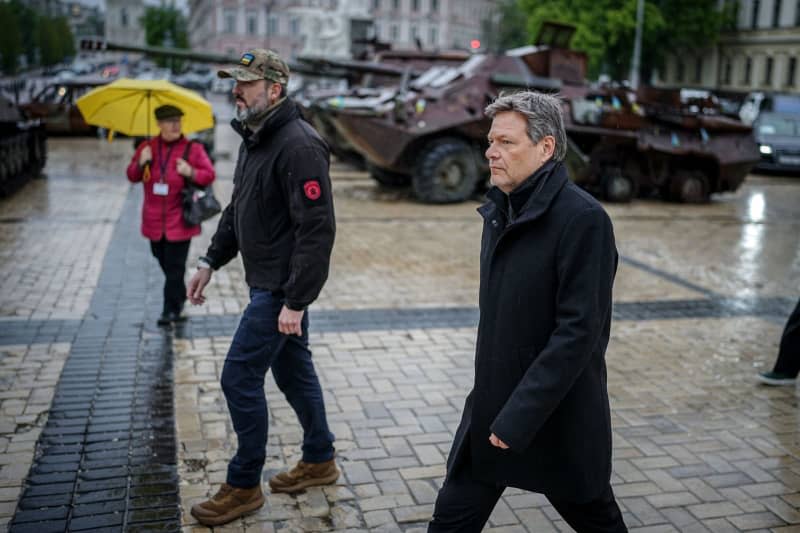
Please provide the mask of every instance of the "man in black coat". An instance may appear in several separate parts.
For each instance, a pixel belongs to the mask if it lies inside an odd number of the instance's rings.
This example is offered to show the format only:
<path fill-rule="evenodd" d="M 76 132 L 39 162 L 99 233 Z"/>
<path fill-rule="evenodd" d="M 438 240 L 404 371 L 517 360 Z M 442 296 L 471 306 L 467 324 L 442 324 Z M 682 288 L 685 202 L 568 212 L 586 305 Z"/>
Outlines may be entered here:
<path fill-rule="evenodd" d="M 568 147 L 558 98 L 533 92 L 522 92 L 500 97 L 484 111 L 493 119 L 487 152 L 493 186 L 487 194 L 489 201 L 478 210 L 484 219 L 480 261 L 479 322 L 476 346 L 474 387 L 468 396 L 447 464 L 447 476 L 437 499 L 429 531 L 480 531 L 507 486 L 543 493 L 568 524 L 580 532 L 622 532 L 627 531 L 610 485 L 612 440 L 604 358 L 609 336 L 612 308 L 612 288 L 618 260 L 611 220 L 598 202 L 569 181 L 563 161 Z"/>
<path fill-rule="evenodd" d="M 340 474 L 334 462 L 334 436 L 329 430 L 321 388 L 308 346 L 308 306 L 317 298 L 328 276 L 335 226 L 327 145 L 308 123 L 303 120 L 295 103 L 285 95 L 290 68 L 275 52 L 256 48 L 243 54 L 237 66 L 219 71 L 218 76 L 235 78 L 236 119 L 231 125 L 242 136 L 231 201 L 222 214 L 215 234 L 188 287 L 188 296 L 193 305 L 205 302 L 203 292 L 213 272 L 241 253 L 250 298 L 225 359 L 220 381 L 238 440 L 237 454 L 229 462 L 226 481 L 214 496 L 193 506 L 190 512 L 202 525 L 219 526 L 262 506 L 265 500 L 261 486 L 261 475 L 265 459 L 268 423 L 263 380 L 268 369 L 297 415 L 303 429 L 302 460 L 292 469 L 274 476 L 269 483 L 273 492 L 295 492 L 311 486 L 334 483 Z"/>

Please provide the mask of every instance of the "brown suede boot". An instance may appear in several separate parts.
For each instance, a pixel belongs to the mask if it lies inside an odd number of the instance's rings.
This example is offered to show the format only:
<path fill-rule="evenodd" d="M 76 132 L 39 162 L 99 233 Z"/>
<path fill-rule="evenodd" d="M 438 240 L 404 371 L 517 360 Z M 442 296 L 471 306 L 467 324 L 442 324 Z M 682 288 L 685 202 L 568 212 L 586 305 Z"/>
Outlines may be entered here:
<path fill-rule="evenodd" d="M 338 478 L 340 473 L 333 459 L 322 463 L 306 463 L 302 461 L 298 462 L 297 466 L 287 471 L 279 473 L 270 479 L 269 484 L 273 492 L 277 492 L 290 493 L 299 491 L 312 486 L 333 484 Z"/>
<path fill-rule="evenodd" d="M 233 487 L 224 483 L 216 494 L 210 499 L 192 506 L 190 514 L 202 524 L 208 526 L 218 526 L 231 521 L 259 508 L 264 504 L 265 500 L 260 484 L 254 487 L 246 489 Z"/>

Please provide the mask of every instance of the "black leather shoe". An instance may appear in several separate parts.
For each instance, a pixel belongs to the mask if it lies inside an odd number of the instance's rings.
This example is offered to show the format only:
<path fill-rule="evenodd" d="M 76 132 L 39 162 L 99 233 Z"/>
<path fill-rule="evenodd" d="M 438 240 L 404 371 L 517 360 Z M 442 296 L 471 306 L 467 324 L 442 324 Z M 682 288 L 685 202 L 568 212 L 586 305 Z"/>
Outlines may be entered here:
<path fill-rule="evenodd" d="M 166 312 L 161 314 L 157 321 L 157 325 L 160 326 L 166 326 L 170 325 L 172 321 L 171 317 L 173 313 L 166 313 Z"/>

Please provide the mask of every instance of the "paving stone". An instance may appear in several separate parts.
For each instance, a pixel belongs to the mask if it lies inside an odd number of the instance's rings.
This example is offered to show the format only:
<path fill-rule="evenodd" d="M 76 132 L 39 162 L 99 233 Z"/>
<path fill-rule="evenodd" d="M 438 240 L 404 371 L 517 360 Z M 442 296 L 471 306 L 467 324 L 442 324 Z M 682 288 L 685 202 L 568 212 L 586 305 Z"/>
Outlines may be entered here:
<path fill-rule="evenodd" d="M 736 527 L 742 530 L 764 529 L 779 526 L 785 525 L 784 521 L 774 514 L 770 512 L 764 512 L 760 513 L 751 513 L 728 517 L 727 519 Z"/>
<path fill-rule="evenodd" d="M 333 527 L 338 530 L 343 530 L 351 528 L 359 528 L 364 526 L 359 512 L 356 508 L 346 504 L 339 503 L 333 506 L 330 511 L 330 515 Z"/>
<path fill-rule="evenodd" d="M 708 503 L 689 506 L 688 509 L 693 515 L 700 519 L 704 519 L 722 517 L 728 517 L 742 513 L 741 509 L 732 503 L 724 502 L 718 502 L 716 503 Z"/>
<path fill-rule="evenodd" d="M 682 507 L 699 503 L 699 501 L 692 493 L 686 492 L 678 492 L 676 493 L 666 493 L 650 495 L 646 497 L 647 501 L 654 507 L 658 508 L 669 507 Z"/>

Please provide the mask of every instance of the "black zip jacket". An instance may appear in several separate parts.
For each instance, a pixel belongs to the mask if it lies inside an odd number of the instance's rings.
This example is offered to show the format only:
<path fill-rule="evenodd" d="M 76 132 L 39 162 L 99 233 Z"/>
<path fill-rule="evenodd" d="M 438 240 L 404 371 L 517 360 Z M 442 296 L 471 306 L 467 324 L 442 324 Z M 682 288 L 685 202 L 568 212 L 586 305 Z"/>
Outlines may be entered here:
<path fill-rule="evenodd" d="M 251 287 L 283 293 L 287 307 L 294 310 L 304 309 L 317 298 L 328 276 L 330 259 L 335 233 L 335 221 L 329 172 L 329 151 L 327 145 L 310 125 L 302 119 L 295 103 L 287 98 L 266 120 L 261 129 L 252 134 L 239 120 L 232 120 L 232 126 L 243 138 L 234 175 L 234 185 L 231 202 L 224 210 L 206 256 L 215 270 L 223 266 L 241 251 L 247 284 Z"/>

